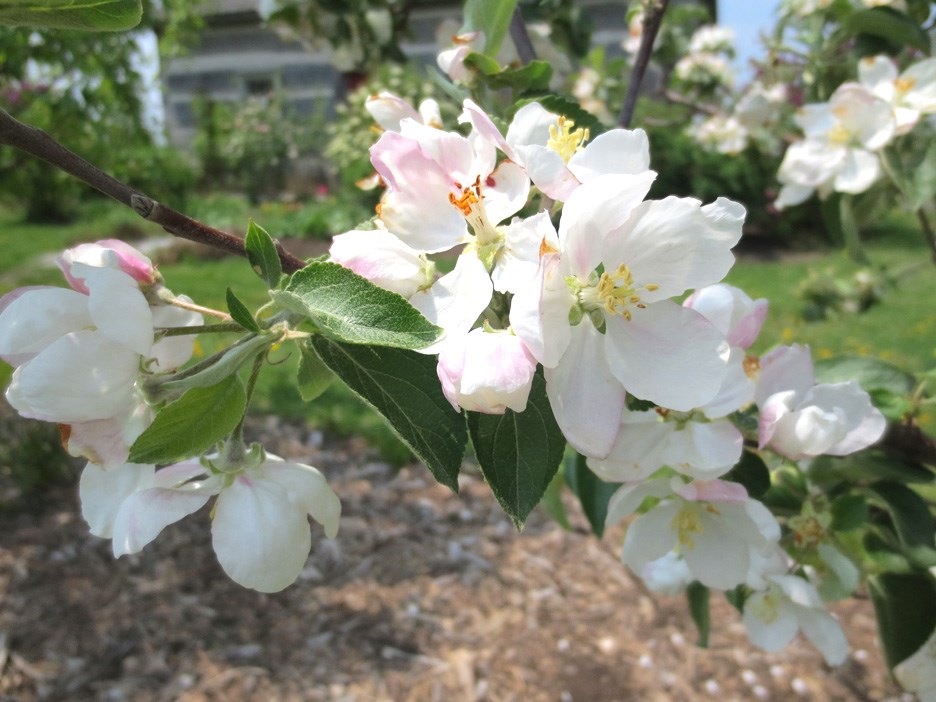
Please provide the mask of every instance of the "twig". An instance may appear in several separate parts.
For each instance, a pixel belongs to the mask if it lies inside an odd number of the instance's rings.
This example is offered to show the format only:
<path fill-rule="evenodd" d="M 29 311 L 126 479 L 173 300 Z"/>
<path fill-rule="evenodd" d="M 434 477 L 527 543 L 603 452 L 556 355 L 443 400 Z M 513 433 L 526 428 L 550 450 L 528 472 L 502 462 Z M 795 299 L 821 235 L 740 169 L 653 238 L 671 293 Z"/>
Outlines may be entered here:
<path fill-rule="evenodd" d="M 625 129 L 629 127 L 633 117 L 639 91 L 649 65 L 650 58 L 655 40 L 660 28 L 663 16 L 669 4 L 669 0 L 651 0 L 645 4 L 646 10 L 644 16 L 640 46 L 636 57 L 624 103 L 618 121 L 619 126 Z"/>
<path fill-rule="evenodd" d="M 7 145 L 30 154 L 43 160 L 132 209 L 140 216 L 161 226 L 169 233 L 181 238 L 210 246 L 235 255 L 246 256 L 244 241 L 236 236 L 208 226 L 159 203 L 111 176 L 65 147 L 43 131 L 20 122 L 0 108 L 0 145 Z M 288 252 L 277 241 L 277 247 L 284 271 L 290 273 L 303 268 L 306 262 Z"/>
<path fill-rule="evenodd" d="M 663 95 L 668 102 L 692 108 L 693 110 L 710 115 L 717 115 L 722 112 L 717 106 L 706 103 L 695 101 L 671 90 L 666 90 Z"/>
<path fill-rule="evenodd" d="M 518 5 L 515 9 L 512 15 L 509 27 L 510 36 L 516 48 L 521 63 L 525 65 L 537 59 L 537 54 L 531 42 L 527 28 Z"/>
<path fill-rule="evenodd" d="M 923 208 L 921 206 L 917 211 L 917 215 L 926 241 L 931 251 L 931 256 L 934 264 L 936 264 L 936 234 Z"/>

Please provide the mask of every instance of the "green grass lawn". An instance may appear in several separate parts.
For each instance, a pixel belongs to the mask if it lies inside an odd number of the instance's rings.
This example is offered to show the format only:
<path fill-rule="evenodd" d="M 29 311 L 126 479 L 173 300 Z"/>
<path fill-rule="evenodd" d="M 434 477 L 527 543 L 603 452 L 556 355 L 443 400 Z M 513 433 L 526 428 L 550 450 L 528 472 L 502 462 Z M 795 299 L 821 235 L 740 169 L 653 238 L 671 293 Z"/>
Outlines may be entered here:
<path fill-rule="evenodd" d="M 827 251 L 771 262 L 739 261 L 726 280 L 746 290 L 750 296 L 770 299 L 768 320 L 754 351 L 760 353 L 779 343 L 809 343 L 817 359 L 845 355 L 859 355 L 883 358 L 915 373 L 936 366 L 936 269 L 930 262 L 920 236 L 909 221 L 896 217 L 869 231 L 868 252 L 874 264 L 893 272 L 913 266 L 917 267 L 899 278 L 882 303 L 861 314 L 807 323 L 802 316 L 803 301 L 795 295 L 797 287 L 812 269 L 843 277 L 860 268 L 838 251 Z M 149 236 L 162 236 L 160 229 L 141 221 L 125 208 L 98 203 L 90 207 L 81 222 L 65 226 L 27 225 L 18 222 L 14 212 L 0 212 L 0 294 L 22 284 L 61 284 L 61 275 L 49 265 L 53 255 L 66 246 L 132 231 Z M 381 448 L 391 461 L 404 461 L 407 454 L 384 424 L 337 382 L 316 402 L 304 403 L 292 386 L 298 356 L 285 348 L 275 351 L 282 363 L 266 368 L 258 384 L 253 411 L 270 412 L 344 434 L 359 433 Z M 260 306 L 266 299 L 266 289 L 244 260 L 231 258 L 208 261 L 185 255 L 180 260 L 159 266 L 170 288 L 212 308 L 224 309 L 225 290 L 228 286 L 251 307 Z M 200 340 L 200 353 L 211 353 L 223 342 L 218 337 Z M 9 368 L 0 363 L 0 380 L 7 381 Z M 209 215 L 213 204 L 203 207 Z M 257 220 L 266 226 L 261 212 Z M 221 224 L 206 217 L 209 224 Z"/>

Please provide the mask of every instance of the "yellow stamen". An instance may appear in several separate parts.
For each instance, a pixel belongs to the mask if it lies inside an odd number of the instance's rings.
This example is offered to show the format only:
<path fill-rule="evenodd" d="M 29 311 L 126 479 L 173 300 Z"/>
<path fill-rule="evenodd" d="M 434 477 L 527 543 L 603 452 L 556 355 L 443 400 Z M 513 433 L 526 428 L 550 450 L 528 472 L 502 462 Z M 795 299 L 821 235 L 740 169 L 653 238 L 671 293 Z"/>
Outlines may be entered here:
<path fill-rule="evenodd" d="M 551 125 L 549 129 L 550 138 L 545 146 L 558 153 L 563 159 L 567 163 L 576 152 L 582 149 L 583 143 L 589 139 L 589 130 L 581 128 L 573 130 L 574 121 L 560 115 L 558 119 L 558 125 Z"/>
<path fill-rule="evenodd" d="M 695 545 L 693 534 L 700 533 L 704 531 L 697 514 L 690 506 L 686 505 L 681 508 L 674 517 L 671 523 L 671 527 L 677 532 L 678 540 L 679 544 L 687 550 L 693 549 Z"/>
<path fill-rule="evenodd" d="M 894 82 L 895 91 L 898 96 L 902 96 L 911 90 L 916 85 L 916 80 L 909 78 L 897 78 Z"/>

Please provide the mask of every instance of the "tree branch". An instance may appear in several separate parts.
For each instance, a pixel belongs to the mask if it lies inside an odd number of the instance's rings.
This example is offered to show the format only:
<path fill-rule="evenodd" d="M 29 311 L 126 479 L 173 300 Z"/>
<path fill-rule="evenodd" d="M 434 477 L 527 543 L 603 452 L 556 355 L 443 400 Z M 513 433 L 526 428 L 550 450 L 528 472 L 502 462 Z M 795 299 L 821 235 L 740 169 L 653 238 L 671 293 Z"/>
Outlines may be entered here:
<path fill-rule="evenodd" d="M 213 228 L 161 204 L 111 176 L 65 147 L 43 131 L 20 122 L 0 108 L 0 145 L 7 145 L 41 159 L 130 208 L 142 217 L 157 224 L 174 236 L 210 246 L 235 255 L 246 256 L 243 240 L 231 234 Z M 284 271 L 290 273 L 305 267 L 306 263 L 287 251 L 277 242 L 277 247 Z"/>
<path fill-rule="evenodd" d="M 640 46 L 636 57 L 624 103 L 619 118 L 618 123 L 621 128 L 629 128 L 633 117 L 639 91 L 649 65 L 650 58 L 655 40 L 660 28 L 663 16 L 669 4 L 669 0 L 649 0 L 646 4 Z"/>
<path fill-rule="evenodd" d="M 537 54 L 531 42 L 527 28 L 518 5 L 515 9 L 512 15 L 509 27 L 510 36 L 516 48 L 521 62 L 525 65 L 537 59 Z"/>
<path fill-rule="evenodd" d="M 917 211 L 917 215 L 926 241 L 930 249 L 933 263 L 936 264 L 936 234 L 922 206 Z"/>

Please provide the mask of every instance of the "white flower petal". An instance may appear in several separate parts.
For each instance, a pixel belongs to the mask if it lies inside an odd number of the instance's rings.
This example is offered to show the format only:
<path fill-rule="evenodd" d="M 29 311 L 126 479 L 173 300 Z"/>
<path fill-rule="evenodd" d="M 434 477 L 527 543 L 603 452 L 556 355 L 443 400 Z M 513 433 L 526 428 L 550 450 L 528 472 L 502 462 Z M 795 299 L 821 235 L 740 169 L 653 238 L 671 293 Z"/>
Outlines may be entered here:
<path fill-rule="evenodd" d="M 278 458 L 268 453 L 266 462 L 262 465 L 261 470 L 266 476 L 284 487 L 291 502 L 307 513 L 324 528 L 325 534 L 328 538 L 333 538 L 338 534 L 341 512 L 341 504 L 339 498 L 329 485 L 324 475 L 316 468 L 303 464 L 274 460 Z"/>
<path fill-rule="evenodd" d="M 109 418 L 127 411 L 134 391 L 133 383 L 139 371 L 139 355 L 94 331 L 78 331 L 63 336 L 29 361 L 16 369 L 6 395 L 11 405 L 23 416 L 42 420 L 69 424 L 77 422 Z"/>
<path fill-rule="evenodd" d="M 597 177 L 576 189 L 564 205 L 559 230 L 559 238 L 562 249 L 562 254 L 571 273 L 585 281 L 602 260 L 602 253 L 606 237 L 617 230 L 640 204 L 656 176 L 651 170 L 635 175 L 610 175 Z M 613 261 L 614 266 L 630 259 L 618 258 Z"/>
<path fill-rule="evenodd" d="M 587 456 L 604 457 L 610 452 L 620 428 L 620 418 L 625 402 L 626 391 L 612 374 L 605 356 L 603 338 L 586 318 L 572 332 L 570 342 L 557 367 L 545 369 L 547 392 L 555 418 L 571 446 Z"/>
<path fill-rule="evenodd" d="M 612 129 L 596 137 L 569 159 L 568 168 L 582 184 L 600 175 L 615 174 L 638 174 L 650 170 L 649 141 L 645 132 L 641 129 L 632 130 Z"/>
<path fill-rule="evenodd" d="M 143 357 L 148 355 L 153 343 L 153 320 L 149 305 L 135 280 L 121 270 L 112 268 L 98 268 L 74 262 L 71 267 L 72 274 L 87 285 L 89 292 L 88 309 L 95 326 L 100 333 L 115 342 L 124 345 Z"/>
<path fill-rule="evenodd" d="M 646 564 L 662 557 L 677 545 L 677 535 L 671 525 L 679 509 L 678 502 L 663 502 L 638 517 L 628 528 L 622 551 L 622 561 L 636 573 L 640 574 Z"/>
<path fill-rule="evenodd" d="M 311 534 L 305 510 L 291 502 L 285 488 L 273 480 L 240 476 L 217 497 L 212 525 L 212 543 L 219 562 L 229 577 L 240 585 L 263 592 L 278 592 L 294 582 L 304 566 L 311 548 Z"/>
<path fill-rule="evenodd" d="M 139 552 L 157 537 L 165 527 L 197 511 L 207 503 L 211 496 L 211 492 L 203 491 L 153 487 L 133 493 L 123 502 L 115 520 L 113 532 L 113 552 L 115 557 Z"/>
<path fill-rule="evenodd" d="M 193 354 L 196 335 L 192 334 L 164 338 L 154 344 L 147 357 L 156 360 L 150 370 L 155 371 L 171 371 L 181 366 L 189 360 Z M 165 305 L 152 308 L 153 322 L 154 327 L 189 327 L 202 325 L 204 320 L 201 314 L 171 305 Z M 184 295 L 178 295 L 179 299 L 185 302 L 192 303 L 192 299 Z"/>
<path fill-rule="evenodd" d="M 728 347 L 719 331 L 700 314 L 665 299 L 636 312 L 629 321 L 617 316 L 607 317 L 607 331 L 604 337 L 604 348 L 611 371 L 629 392 L 637 397 L 671 409 L 686 411 L 702 406 L 714 397 L 725 376 Z"/>
<path fill-rule="evenodd" d="M 15 366 L 27 360 L 65 334 L 93 326 L 88 309 L 88 297 L 72 290 L 62 288 L 38 287 L 17 289 L 0 299 L 0 357 Z"/>
<path fill-rule="evenodd" d="M 124 500 L 137 491 L 148 488 L 152 485 L 155 468 L 151 465 L 126 464 L 110 469 L 105 469 L 93 463 L 88 463 L 82 472 L 79 484 L 79 493 L 82 515 L 89 526 L 92 534 L 99 537 L 110 538 L 113 532 L 114 521 Z"/>
<path fill-rule="evenodd" d="M 762 592 L 755 592 L 747 600 L 744 607 L 743 620 L 749 640 L 755 645 L 768 652 L 780 651 L 793 640 L 799 628 L 795 615 L 786 607 L 782 607 L 783 601 L 776 591 L 768 589 Z"/>

